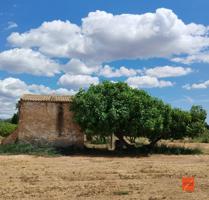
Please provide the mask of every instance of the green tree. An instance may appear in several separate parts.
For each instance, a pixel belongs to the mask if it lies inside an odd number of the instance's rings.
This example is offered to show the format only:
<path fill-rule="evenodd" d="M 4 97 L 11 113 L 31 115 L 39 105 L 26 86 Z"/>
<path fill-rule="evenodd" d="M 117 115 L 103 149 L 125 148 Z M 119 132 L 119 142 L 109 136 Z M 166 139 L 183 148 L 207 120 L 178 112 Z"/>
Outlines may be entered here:
<path fill-rule="evenodd" d="M 18 124 L 19 118 L 19 117 L 18 113 L 14 113 L 14 114 L 11 119 L 11 123 L 14 124 Z"/>
<path fill-rule="evenodd" d="M 207 125 L 206 121 L 205 121 L 207 117 L 207 113 L 203 108 L 202 106 L 193 105 L 190 110 L 191 120 L 191 122 L 187 129 L 188 133 L 190 137 L 200 136 L 200 135 L 205 133 L 207 129 Z"/>
<path fill-rule="evenodd" d="M 180 110 L 180 109 L 174 109 L 169 105 L 158 99 L 151 96 L 146 91 L 131 88 L 125 83 L 120 82 L 114 83 L 105 80 L 104 82 L 97 85 L 91 85 L 87 91 L 81 89 L 74 97 L 70 108 L 74 113 L 74 119 L 80 126 L 87 136 L 91 137 L 94 136 L 98 136 L 105 137 L 113 134 L 124 144 L 128 147 L 132 146 L 123 138 L 134 138 L 143 136 L 149 139 L 150 143 L 149 147 L 153 147 L 160 139 L 180 139 L 187 136 L 194 137 L 197 133 L 195 127 L 200 127 L 200 123 L 204 125 L 206 117 L 204 109 L 200 107 L 192 107 L 190 112 Z"/>
<path fill-rule="evenodd" d="M 142 90 L 134 89 L 130 87 L 125 83 L 120 82 L 116 83 L 106 81 L 102 83 L 97 85 L 91 85 L 87 91 L 81 90 L 77 93 L 73 99 L 71 106 L 71 110 L 74 111 L 74 120 L 78 123 L 88 136 L 98 135 L 105 136 L 109 136 L 113 133 L 124 143 L 129 146 L 124 139 L 124 136 L 130 136 L 135 137 L 145 132 L 149 127 L 149 123 L 143 123 L 147 120 L 147 115 L 145 119 L 146 110 L 152 105 L 152 97 Z"/>
<path fill-rule="evenodd" d="M 151 108 L 146 111 L 147 118 L 145 122 L 146 123 L 148 123 L 147 129 L 144 135 L 143 136 L 148 138 L 150 142 L 149 147 L 152 148 L 159 140 L 164 139 L 181 139 L 187 136 L 188 134 L 187 129 L 191 122 L 191 116 L 189 112 L 180 110 L 176 108 L 172 109 L 170 105 L 164 104 L 161 100 L 160 102 L 159 100 L 154 103 L 153 103 Z"/>

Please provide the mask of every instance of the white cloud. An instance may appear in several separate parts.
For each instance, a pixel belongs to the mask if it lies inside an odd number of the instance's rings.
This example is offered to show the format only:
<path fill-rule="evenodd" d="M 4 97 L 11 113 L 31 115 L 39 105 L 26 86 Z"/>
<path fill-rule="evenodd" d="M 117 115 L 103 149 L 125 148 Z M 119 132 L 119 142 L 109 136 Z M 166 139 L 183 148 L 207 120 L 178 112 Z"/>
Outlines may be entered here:
<path fill-rule="evenodd" d="M 161 66 L 163 67 L 158 67 L 147 69 L 145 69 L 144 73 L 149 76 L 151 76 L 161 78 L 170 77 L 174 77 L 186 75 L 192 72 L 192 69 L 190 68 L 177 67 L 167 66 Z"/>
<path fill-rule="evenodd" d="M 172 59 L 172 61 L 176 62 L 185 63 L 183 64 L 199 63 L 209 63 L 209 52 L 205 52 L 203 53 L 199 53 L 187 56 L 188 57 L 177 57 Z"/>
<path fill-rule="evenodd" d="M 42 85 L 39 85 L 34 84 L 26 86 L 28 87 L 29 93 L 42 94 L 50 94 L 65 95 L 73 95 L 77 92 L 76 91 L 72 89 L 68 90 L 64 88 L 52 89 L 46 86 Z"/>
<path fill-rule="evenodd" d="M 73 59 L 75 58 L 72 59 L 66 64 L 62 66 L 63 70 L 67 73 L 72 74 L 90 74 L 94 73 L 98 71 L 99 67 L 98 65 L 92 65 L 88 66 L 84 63 L 81 61 L 77 59 Z"/>
<path fill-rule="evenodd" d="M 25 93 L 29 93 L 29 91 L 27 87 L 27 84 L 19 79 L 14 78 L 10 77 L 2 80 L 0 80 L 0 95 L 6 97 L 18 97 L 23 94 Z"/>
<path fill-rule="evenodd" d="M 45 22 L 39 27 L 35 29 L 31 29 L 30 31 L 20 34 L 16 32 L 11 34 L 8 38 L 8 41 L 15 46 L 27 48 L 31 47 L 35 47 L 39 48 L 40 51 L 50 55 L 53 56 L 64 57 L 68 57 L 68 52 L 70 53 L 71 48 L 74 51 L 82 52 L 82 48 L 83 44 L 80 27 L 76 26 L 78 25 L 73 24 L 68 21 L 55 20 L 50 22 Z"/>
<path fill-rule="evenodd" d="M 19 79 L 11 77 L 0 80 L 0 118 L 6 118 L 11 117 L 11 116 L 15 111 L 15 106 L 20 96 L 26 93 L 41 94 L 59 94 L 72 95 L 76 93 L 76 91 L 72 90 L 68 90 L 64 88 L 54 89 L 52 89 L 43 85 L 35 85 L 37 84 L 28 85 L 23 81 Z"/>
<path fill-rule="evenodd" d="M 109 78 L 114 77 L 119 77 L 123 76 L 127 77 L 136 75 L 137 74 L 137 70 L 131 69 L 129 69 L 123 66 L 118 69 L 114 69 L 108 65 L 106 65 L 100 69 L 99 75 L 102 76 Z"/>
<path fill-rule="evenodd" d="M 36 51 L 34 51 L 30 49 L 24 49 L 14 48 L 16 49 L 11 49 L 0 53 L 0 69 L 3 70 L 7 71 L 11 73 L 27 73 L 35 75 L 48 76 L 52 76 L 57 73 L 59 73 L 59 64 Z"/>
<path fill-rule="evenodd" d="M 10 21 L 9 20 L 8 25 L 6 29 L 11 29 L 19 27 L 18 26 L 18 24 L 12 21 Z"/>
<path fill-rule="evenodd" d="M 49 22 L 45 22 L 39 27 L 23 33 L 12 33 L 8 38 L 8 40 L 12 45 L 20 47 L 37 47 L 41 52 L 51 56 L 60 57 L 73 58 L 81 60 L 86 63 L 100 64 L 103 62 L 112 61 L 122 59 L 133 59 L 142 58 L 163 57 L 170 58 L 171 56 L 184 53 L 185 54 L 192 55 L 197 53 L 209 46 L 209 38 L 207 37 L 208 27 L 196 23 L 185 24 L 172 10 L 161 8 L 154 13 L 135 14 L 127 14 L 115 15 L 102 11 L 90 12 L 87 17 L 83 18 L 80 26 L 73 24 L 68 21 L 63 21 L 57 20 Z"/>
<path fill-rule="evenodd" d="M 99 82 L 99 81 L 98 77 L 94 77 L 87 75 L 79 75 L 63 74 L 65 75 L 61 76 L 58 82 L 59 84 L 64 86 L 64 87 L 77 90 L 77 89 L 82 88 L 86 88 L 91 84 L 98 84 Z"/>
<path fill-rule="evenodd" d="M 194 83 L 190 85 L 191 84 L 185 84 L 183 87 L 183 88 L 188 90 L 195 89 L 205 89 L 209 88 L 209 80 L 207 80 L 207 81 L 199 83 Z"/>
<path fill-rule="evenodd" d="M 138 88 L 151 88 L 158 87 L 160 88 L 173 86 L 175 84 L 169 81 L 160 80 L 155 77 L 145 76 L 135 76 L 133 77 L 129 77 L 126 81 L 131 87 Z"/>
<path fill-rule="evenodd" d="M 188 90 L 192 89 L 191 88 L 190 84 L 186 84 L 181 87 Z"/>
<path fill-rule="evenodd" d="M 34 84 L 28 85 L 23 81 L 17 78 L 9 77 L 2 80 L 0 80 L 0 95 L 6 97 L 19 97 L 24 94 L 26 93 L 43 94 L 53 94 L 51 93 L 60 94 L 72 95 L 76 92 L 73 90 L 68 90 L 64 88 L 54 89 L 52 89 L 48 87 L 47 86 Z"/>
<path fill-rule="evenodd" d="M 8 98 L 1 96 L 0 97 L 0 108 L 1 106 L 0 113 L 0 117 L 1 119 L 5 119 L 11 117 L 14 113 L 16 109 L 16 102 L 18 101 L 14 101 L 16 100 L 12 98 Z"/>

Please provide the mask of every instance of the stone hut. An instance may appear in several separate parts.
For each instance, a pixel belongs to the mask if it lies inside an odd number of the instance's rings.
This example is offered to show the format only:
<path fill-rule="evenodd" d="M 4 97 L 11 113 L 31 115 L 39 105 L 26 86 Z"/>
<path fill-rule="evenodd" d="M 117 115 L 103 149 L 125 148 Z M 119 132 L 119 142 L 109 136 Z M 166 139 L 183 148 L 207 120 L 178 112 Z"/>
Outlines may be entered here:
<path fill-rule="evenodd" d="M 72 118 L 73 114 L 69 109 L 71 98 L 71 96 L 66 96 L 44 95 L 38 95 L 26 94 L 21 97 L 19 104 L 19 122 L 17 132 L 19 142 L 28 143 L 42 145 L 49 145 L 61 147 L 74 146 L 82 147 L 84 143 L 84 135 L 77 124 L 73 122 Z"/>

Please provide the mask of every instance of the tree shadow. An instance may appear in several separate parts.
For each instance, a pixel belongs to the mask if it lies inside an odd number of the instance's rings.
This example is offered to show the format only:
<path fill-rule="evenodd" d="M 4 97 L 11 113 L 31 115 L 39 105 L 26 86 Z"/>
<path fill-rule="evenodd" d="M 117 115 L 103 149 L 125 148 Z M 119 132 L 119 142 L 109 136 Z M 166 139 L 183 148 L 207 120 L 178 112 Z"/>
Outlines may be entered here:
<path fill-rule="evenodd" d="M 42 147 L 29 144 L 25 144 L 15 143 L 17 144 L 5 145 L 0 145 L 0 154 L 3 155 L 18 155 L 25 154 L 23 155 L 45 156 L 77 156 L 100 157 L 147 157 L 153 154 L 177 155 L 187 155 L 202 154 L 201 150 L 197 148 L 192 148 L 194 149 L 183 147 L 174 146 L 170 146 L 163 144 L 159 145 L 152 148 L 146 145 L 138 146 L 140 147 L 121 149 L 113 150 L 109 150 L 106 148 L 90 148 L 85 146 L 84 148 L 73 147 L 63 148 L 56 148 L 48 146 L 42 146 Z"/>
<path fill-rule="evenodd" d="M 150 148 L 149 147 L 145 145 L 129 149 L 110 150 L 106 149 L 96 148 L 91 148 L 85 147 L 81 149 L 75 147 L 63 148 L 59 148 L 55 149 L 62 155 L 69 156 L 79 155 L 82 156 L 101 157 L 147 157 L 151 155 L 151 154 L 155 154 L 176 155 L 185 155 L 202 154 L 201 150 L 197 148 L 192 148 L 194 149 L 183 147 L 173 146 L 169 146 L 162 144 L 161 145 Z"/>

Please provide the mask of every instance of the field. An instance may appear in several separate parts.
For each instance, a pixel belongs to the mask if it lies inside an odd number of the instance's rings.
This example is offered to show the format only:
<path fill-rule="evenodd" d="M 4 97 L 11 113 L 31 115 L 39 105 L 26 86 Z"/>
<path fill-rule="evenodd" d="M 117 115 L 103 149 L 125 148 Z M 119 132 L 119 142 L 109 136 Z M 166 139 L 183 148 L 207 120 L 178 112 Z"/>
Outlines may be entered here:
<path fill-rule="evenodd" d="M 48 200 L 77 199 L 77 200 L 100 199 L 120 199 L 153 200 L 168 199 L 166 200 L 179 199 L 183 200 L 190 199 L 195 199 L 204 200 L 209 198 L 209 155 L 154 155 L 142 157 L 125 157 L 91 156 L 71 156 L 49 157 L 42 157 L 23 155 L 12 156 L 0 156 L 0 199 L 13 200 Z M 182 176 L 195 176 L 195 192 L 191 193 L 182 192 L 181 183 Z"/>

